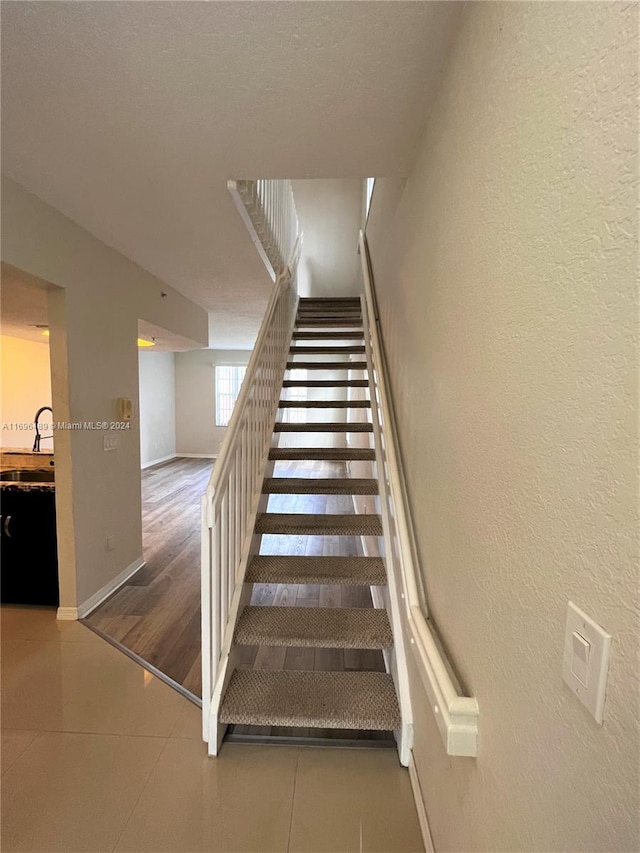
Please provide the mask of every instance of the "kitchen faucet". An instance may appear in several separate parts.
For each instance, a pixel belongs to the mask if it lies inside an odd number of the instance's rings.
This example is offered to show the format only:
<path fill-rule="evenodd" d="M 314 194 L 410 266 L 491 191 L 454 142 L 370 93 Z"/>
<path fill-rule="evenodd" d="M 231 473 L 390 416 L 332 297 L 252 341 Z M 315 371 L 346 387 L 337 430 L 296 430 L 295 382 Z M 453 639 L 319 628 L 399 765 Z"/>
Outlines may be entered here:
<path fill-rule="evenodd" d="M 49 406 L 43 406 L 37 410 L 34 420 L 36 434 L 32 450 L 35 452 L 40 452 L 40 443 L 42 439 L 46 439 L 53 438 L 53 434 L 46 436 L 41 436 L 39 430 L 39 417 L 43 412 L 49 410 L 53 416 L 53 409 Z"/>

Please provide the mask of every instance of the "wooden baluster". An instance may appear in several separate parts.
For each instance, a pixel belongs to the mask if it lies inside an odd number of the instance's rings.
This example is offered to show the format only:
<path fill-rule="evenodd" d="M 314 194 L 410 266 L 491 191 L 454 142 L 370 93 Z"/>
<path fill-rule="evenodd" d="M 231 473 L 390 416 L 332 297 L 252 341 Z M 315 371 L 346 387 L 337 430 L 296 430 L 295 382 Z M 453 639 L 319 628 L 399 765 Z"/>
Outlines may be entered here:
<path fill-rule="evenodd" d="M 221 618 L 220 580 L 221 576 L 221 552 L 220 529 L 220 510 L 218 509 L 212 533 L 212 555 L 213 559 L 212 564 L 211 593 L 212 591 L 211 611 L 212 617 L 211 621 L 212 635 L 211 641 L 212 651 L 212 686 L 215 681 L 220 656 Z"/>
<path fill-rule="evenodd" d="M 201 623 L 202 665 L 203 739 L 208 742 L 209 711 L 212 693 L 212 670 L 214 655 L 212 648 L 212 641 L 214 633 L 212 629 L 212 545 L 212 531 L 208 524 L 209 495 L 205 494 L 202 499 L 201 506 L 201 524 L 203 533 L 201 541 L 201 602 L 202 610 Z"/>
<path fill-rule="evenodd" d="M 220 635 L 221 643 L 226 626 L 228 610 L 228 579 L 229 571 L 228 567 L 229 553 L 228 528 L 228 492 L 226 490 L 221 502 L 220 517 L 220 557 L 221 561 L 220 582 L 220 612 L 221 616 Z M 228 482 L 224 484 L 226 489 L 228 489 Z"/>
<path fill-rule="evenodd" d="M 234 461 L 231 469 L 229 483 L 229 509 L 228 516 L 229 538 L 229 588 L 228 599 L 229 605 L 235 591 L 236 574 L 238 555 L 236 532 L 236 476 L 238 455 L 236 451 L 234 455 Z"/>
<path fill-rule="evenodd" d="M 248 504 L 247 461 L 247 435 L 245 429 L 242 434 L 241 445 L 241 526 L 244 534 L 246 527 L 249 509 Z"/>
<path fill-rule="evenodd" d="M 240 451 L 237 452 L 237 462 L 234 471 L 234 488 L 235 492 L 234 521 L 236 541 L 236 559 L 237 569 L 242 558 L 242 548 L 245 536 L 244 526 L 242 522 L 242 491 L 241 468 L 242 461 Z"/>

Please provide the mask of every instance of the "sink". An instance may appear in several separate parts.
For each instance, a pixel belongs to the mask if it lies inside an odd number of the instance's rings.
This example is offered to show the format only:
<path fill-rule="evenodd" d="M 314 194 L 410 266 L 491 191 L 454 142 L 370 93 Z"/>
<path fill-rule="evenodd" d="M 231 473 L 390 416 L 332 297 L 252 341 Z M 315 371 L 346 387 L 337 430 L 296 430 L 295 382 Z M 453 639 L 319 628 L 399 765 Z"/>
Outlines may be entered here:
<path fill-rule="evenodd" d="M 53 483 L 55 480 L 55 474 L 54 470 L 48 469 L 37 469 L 35 470 L 5 470 L 0 472 L 0 481 L 7 481 L 31 483 Z"/>

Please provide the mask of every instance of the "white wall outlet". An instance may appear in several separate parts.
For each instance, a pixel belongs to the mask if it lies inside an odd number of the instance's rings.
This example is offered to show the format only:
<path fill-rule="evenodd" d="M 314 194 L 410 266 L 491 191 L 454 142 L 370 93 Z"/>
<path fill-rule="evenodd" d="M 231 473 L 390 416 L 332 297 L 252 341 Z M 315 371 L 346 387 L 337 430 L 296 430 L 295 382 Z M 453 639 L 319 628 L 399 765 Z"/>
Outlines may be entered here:
<path fill-rule="evenodd" d="M 105 539 L 105 550 L 108 551 L 113 551 L 115 548 L 115 537 L 113 536 L 107 536 Z"/>
<path fill-rule="evenodd" d="M 611 642 L 612 636 L 572 602 L 568 602 L 563 661 L 563 679 L 594 717 L 597 723 L 602 725 Z"/>
<path fill-rule="evenodd" d="M 104 435 L 104 452 L 116 450 L 118 446 L 118 439 L 117 435 Z"/>

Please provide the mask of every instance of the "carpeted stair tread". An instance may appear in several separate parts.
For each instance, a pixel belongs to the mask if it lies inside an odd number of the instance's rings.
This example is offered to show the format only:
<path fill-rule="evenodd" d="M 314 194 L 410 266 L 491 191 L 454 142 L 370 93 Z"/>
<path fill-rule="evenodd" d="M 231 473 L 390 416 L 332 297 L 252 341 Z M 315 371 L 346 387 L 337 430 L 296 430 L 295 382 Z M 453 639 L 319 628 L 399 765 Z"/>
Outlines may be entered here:
<path fill-rule="evenodd" d="M 369 400 L 314 400 L 297 401 L 295 400 L 284 400 L 279 402 L 279 408 L 370 408 L 371 404 Z"/>
<path fill-rule="evenodd" d="M 364 353 L 366 348 L 362 345 L 353 345 L 351 346 L 290 346 L 290 353 L 295 355 L 316 354 L 351 354 Z"/>
<path fill-rule="evenodd" d="M 360 316 L 362 312 L 360 305 L 353 304 L 353 305 L 330 306 L 314 305 L 307 305 L 299 306 L 296 317 L 304 316 L 317 315 L 334 317 L 337 316 Z"/>
<path fill-rule="evenodd" d="M 378 494 L 378 483 L 376 479 L 370 478 L 328 478 L 324 479 L 310 478 L 292 478 L 277 477 L 264 479 L 262 491 L 267 494 L 317 494 L 336 495 L 340 494 L 353 495 L 367 495 Z"/>
<path fill-rule="evenodd" d="M 241 645 L 308 647 L 319 648 L 364 649 L 381 650 L 393 646 L 393 637 L 386 609 L 364 608 L 294 607 L 288 606 L 246 606 L 242 612 L 235 631 L 234 642 Z"/>
<path fill-rule="evenodd" d="M 305 332 L 294 331 L 292 337 L 297 340 L 323 340 L 346 339 L 357 339 L 365 337 L 363 330 L 354 330 L 352 331 L 330 332 L 325 331 Z"/>
<path fill-rule="evenodd" d="M 283 555 L 256 555 L 251 558 L 245 579 L 249 583 L 280 584 L 331 584 L 357 586 L 385 585 L 387 581 L 383 559 L 378 557 L 341 556 L 317 556 L 303 557 Z"/>
<path fill-rule="evenodd" d="M 367 369 L 367 362 L 351 362 L 347 361 L 333 362 L 299 361 L 289 361 L 286 366 L 287 370 L 296 369 L 319 370 L 363 370 Z"/>
<path fill-rule="evenodd" d="M 369 387 L 369 380 L 284 380 L 282 384 L 283 388 L 294 387 L 310 387 L 314 388 L 339 387 Z"/>
<path fill-rule="evenodd" d="M 349 460 L 364 461 L 375 461 L 375 451 L 370 448 L 331 448 L 309 447 L 304 448 L 292 447 L 284 448 L 270 448 L 269 455 L 269 460 L 318 460 L 341 461 Z"/>
<path fill-rule="evenodd" d="M 400 726 L 400 714 L 391 675 L 378 672 L 346 672 L 246 670 L 235 670 L 230 681 L 220 708 L 220 722 L 224 724 L 245 724 L 250 725 L 391 730 Z"/>
<path fill-rule="evenodd" d="M 311 422 L 304 423 L 286 422 L 279 422 L 274 425 L 274 432 L 278 433 L 285 432 L 309 432 L 313 433 L 336 432 L 346 433 L 348 432 L 369 433 L 373 431 L 372 424 L 367 422 L 354 422 L 350 423 L 332 422 L 319 422 L 315 423 Z"/>
<path fill-rule="evenodd" d="M 349 301 L 344 301 L 338 302 L 328 301 L 306 302 L 298 302 L 298 312 L 307 311 L 359 311 L 362 307 L 360 301 L 353 300 Z"/>
<path fill-rule="evenodd" d="M 362 317 L 362 313 L 359 309 L 351 308 L 352 309 L 341 308 L 335 311 L 328 311 L 324 308 L 308 308 L 295 314 L 298 323 L 304 320 L 360 320 Z"/>
<path fill-rule="evenodd" d="M 350 303 L 348 302 L 360 303 L 360 296 L 356 294 L 349 296 L 302 296 L 298 299 L 300 304 L 311 303 Z"/>
<path fill-rule="evenodd" d="M 351 303 L 356 304 L 360 304 L 360 298 L 357 294 L 352 296 L 323 296 L 299 297 L 299 305 L 312 304 L 347 304 Z"/>
<path fill-rule="evenodd" d="M 258 515 L 255 526 L 255 532 L 261 534 L 290 535 L 335 535 L 376 536 L 382 535 L 382 525 L 381 516 L 374 514 L 318 514 L 296 513 L 275 513 L 268 512 Z"/>
<path fill-rule="evenodd" d="M 360 317 L 354 318 L 351 317 L 347 318 L 296 318 L 296 327 L 313 327 L 317 326 L 322 327 L 345 327 L 349 328 L 358 327 L 362 328 L 362 321 Z"/>

